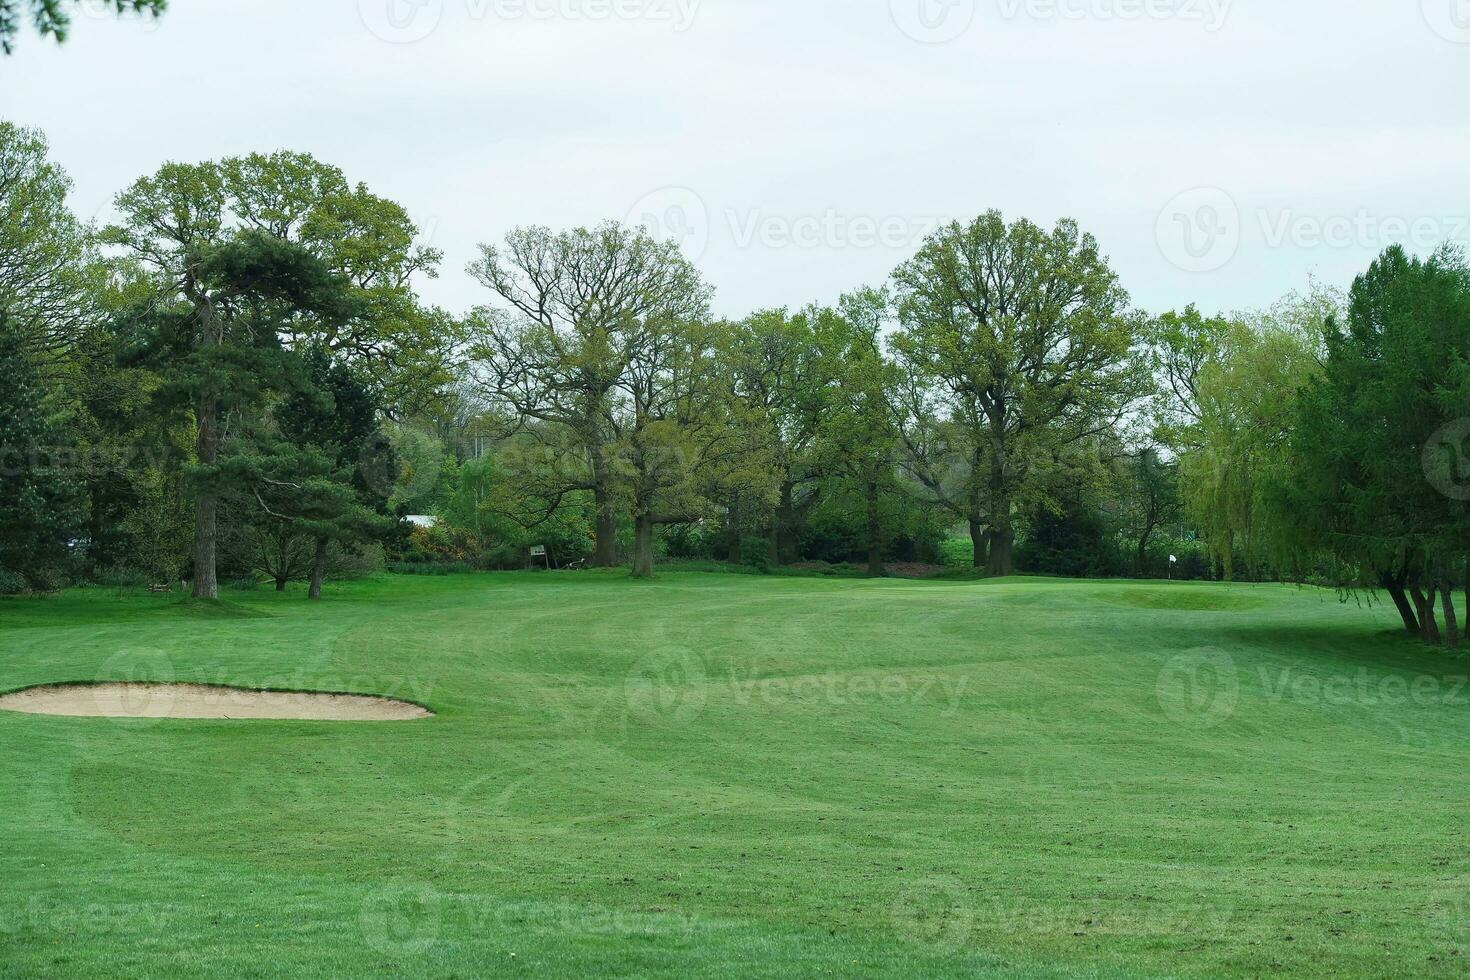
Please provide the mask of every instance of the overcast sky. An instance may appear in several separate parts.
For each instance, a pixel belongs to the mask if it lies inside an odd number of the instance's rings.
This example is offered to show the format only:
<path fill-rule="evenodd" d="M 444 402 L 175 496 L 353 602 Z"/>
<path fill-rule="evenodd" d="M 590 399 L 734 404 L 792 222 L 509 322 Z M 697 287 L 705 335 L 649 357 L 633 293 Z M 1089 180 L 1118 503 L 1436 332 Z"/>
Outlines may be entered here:
<path fill-rule="evenodd" d="M 991 207 L 1046 224 L 1070 215 L 1096 236 L 1137 304 L 1153 311 L 1194 302 L 1214 311 L 1260 306 L 1316 276 L 1343 286 L 1385 245 L 1400 240 L 1421 252 L 1446 239 L 1470 240 L 1470 132 L 1463 103 L 1470 74 L 1470 0 L 177 0 L 157 25 L 105 16 L 88 0 L 65 47 L 23 34 L 16 55 L 0 62 L 0 117 L 44 129 L 76 184 L 75 210 L 106 219 L 113 194 L 159 164 L 281 148 L 309 151 L 406 206 L 446 257 L 439 281 L 423 285 L 427 298 L 458 312 L 489 298 L 464 271 L 477 245 L 523 223 L 569 226 L 610 218 L 646 221 L 679 238 L 716 289 L 720 314 L 830 300 L 855 285 L 881 282 L 939 220 L 968 219 Z"/>

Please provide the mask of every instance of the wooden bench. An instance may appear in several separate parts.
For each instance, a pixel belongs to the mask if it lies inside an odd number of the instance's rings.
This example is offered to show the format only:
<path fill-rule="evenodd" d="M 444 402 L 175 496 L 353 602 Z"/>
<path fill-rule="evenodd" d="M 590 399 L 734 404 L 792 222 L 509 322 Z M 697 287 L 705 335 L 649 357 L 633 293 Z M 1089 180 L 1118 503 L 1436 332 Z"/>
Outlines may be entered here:
<path fill-rule="evenodd" d="M 165 594 L 172 591 L 171 586 L 167 584 L 156 584 L 149 586 L 148 590 L 150 594 Z"/>

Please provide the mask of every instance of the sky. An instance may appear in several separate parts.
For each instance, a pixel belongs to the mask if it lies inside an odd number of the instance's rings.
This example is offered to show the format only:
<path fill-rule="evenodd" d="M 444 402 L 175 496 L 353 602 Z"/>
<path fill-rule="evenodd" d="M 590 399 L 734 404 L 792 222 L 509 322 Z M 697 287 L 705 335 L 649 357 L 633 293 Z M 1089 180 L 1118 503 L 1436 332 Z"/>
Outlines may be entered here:
<path fill-rule="evenodd" d="M 1154 312 L 1195 303 L 1210 312 L 1260 308 L 1313 279 L 1344 288 L 1389 243 L 1427 253 L 1446 240 L 1470 242 L 1470 132 L 1463 103 L 1470 74 L 1470 0 L 256 0 L 175 0 L 157 24 L 105 13 L 103 0 L 81 0 L 71 38 L 63 47 L 24 32 L 12 57 L 0 59 L 0 118 L 43 129 L 75 184 L 73 208 L 105 222 L 115 193 L 161 164 L 283 148 L 309 152 L 406 207 L 445 259 L 438 279 L 420 284 L 425 298 L 457 313 L 493 299 L 465 270 L 482 242 L 497 242 L 516 225 L 578 226 L 616 218 L 677 240 L 715 288 L 719 315 L 834 301 L 844 290 L 881 283 L 938 224 L 996 210 L 1047 225 L 1069 216 L 1095 237 L 1137 306 Z"/>

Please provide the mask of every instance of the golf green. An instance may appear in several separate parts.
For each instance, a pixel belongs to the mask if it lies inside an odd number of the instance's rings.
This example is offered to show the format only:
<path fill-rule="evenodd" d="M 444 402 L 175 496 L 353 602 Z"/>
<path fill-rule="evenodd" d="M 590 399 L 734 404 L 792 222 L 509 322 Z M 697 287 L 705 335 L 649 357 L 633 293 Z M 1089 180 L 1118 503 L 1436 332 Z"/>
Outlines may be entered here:
<path fill-rule="evenodd" d="M 376 578 L 333 586 L 320 604 L 298 592 L 230 592 L 219 605 L 96 589 L 0 602 L 0 691 L 57 682 L 144 681 L 382 695 L 428 706 L 434 717 L 402 722 L 78 718 L 0 713 L 0 976 L 796 976 L 1466 976 L 1470 957 L 1470 663 L 1402 636 L 1395 612 L 1322 591 L 1276 586 L 1051 581 L 927 582 L 670 573 L 649 584 L 595 573 Z"/>

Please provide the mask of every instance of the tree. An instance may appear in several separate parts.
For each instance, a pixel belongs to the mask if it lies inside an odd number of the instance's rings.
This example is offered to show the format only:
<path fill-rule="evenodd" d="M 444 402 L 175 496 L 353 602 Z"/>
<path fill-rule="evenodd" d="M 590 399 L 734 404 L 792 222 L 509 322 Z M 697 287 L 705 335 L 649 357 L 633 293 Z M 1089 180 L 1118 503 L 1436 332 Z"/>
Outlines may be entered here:
<path fill-rule="evenodd" d="M 319 599 L 325 578 L 329 544 L 349 547 L 386 530 L 392 522 L 386 514 L 387 498 L 382 489 L 365 478 L 360 464 L 377 432 L 378 409 L 367 387 L 350 368 L 320 346 L 303 352 L 309 388 L 294 393 L 273 412 L 277 427 L 294 451 L 286 456 L 304 478 L 272 481 L 272 489 L 294 491 L 292 498 L 280 508 L 296 516 L 288 519 L 311 538 L 309 599 Z"/>
<path fill-rule="evenodd" d="M 0 449 L 0 591 L 12 591 L 21 585 L 39 589 L 57 586 L 69 557 L 70 545 L 82 528 L 81 488 L 64 465 L 68 457 L 63 432 L 46 404 L 46 394 L 40 374 L 5 313 L 0 308 L 0 379 L 0 433 L 4 433 Z"/>
<path fill-rule="evenodd" d="M 618 384 L 607 420 L 613 435 L 615 490 L 629 508 L 634 530 L 633 577 L 648 578 L 654 574 L 653 535 L 659 525 L 695 522 L 711 514 L 717 500 L 735 486 L 765 507 L 775 502 L 768 443 L 756 417 L 747 413 L 719 377 L 715 333 L 719 328 L 700 319 L 660 316 L 645 319 L 634 343 L 626 372 Z"/>
<path fill-rule="evenodd" d="M 721 330 L 722 346 L 720 372 L 728 381 L 732 395 L 751 411 L 770 440 L 770 455 L 779 485 L 777 505 L 769 517 L 770 563 L 788 563 L 795 560 L 799 527 L 804 513 L 816 503 L 820 475 L 813 453 L 826 399 L 821 358 L 814 325 L 822 313 L 814 307 L 791 316 L 784 309 L 759 312 Z"/>
<path fill-rule="evenodd" d="M 478 379 L 489 397 L 511 418 L 511 431 L 527 430 L 552 446 L 575 448 L 577 456 L 558 456 L 555 467 L 546 469 L 538 496 L 555 501 L 576 490 L 593 493 L 598 513 L 593 565 L 616 565 L 617 507 L 613 498 L 616 461 L 611 448 L 616 438 L 609 419 L 616 390 L 625 386 L 640 344 L 666 329 L 666 324 L 699 320 L 706 315 L 710 291 L 674 244 L 657 241 L 643 231 L 607 222 L 593 229 L 579 228 L 558 233 L 539 227 L 517 229 L 508 234 L 504 248 L 481 245 L 481 259 L 469 267 L 472 274 L 502 299 L 508 308 L 476 311 L 477 337 L 473 349 Z"/>
<path fill-rule="evenodd" d="M 915 257 L 898 268 L 893 276 L 902 331 L 894 343 L 906 361 L 935 386 L 945 402 L 948 420 L 964 426 L 971 444 L 983 450 L 985 504 L 989 527 L 988 574 L 1005 575 L 1011 572 L 1017 508 L 1038 463 L 1113 425 L 1144 390 L 1144 373 L 1131 355 L 1139 327 L 1127 310 L 1128 298 L 1092 237 L 1065 219 L 1049 233 L 1023 219 L 1009 225 L 993 210 L 964 226 L 956 222 L 930 235 Z"/>
<path fill-rule="evenodd" d="M 824 360 L 825 396 L 818 433 L 823 470 L 843 476 L 858 488 L 863 502 L 868 571 L 875 576 L 884 574 L 883 554 L 883 498 L 897 490 L 893 464 L 898 435 L 890 398 L 894 379 L 892 368 L 882 353 L 881 333 L 888 300 L 881 291 L 866 289 L 843 296 L 837 310 L 822 310 L 816 317 L 817 342 Z"/>
<path fill-rule="evenodd" d="M 1187 511 L 1227 580 L 1235 577 L 1237 557 L 1286 568 L 1292 548 L 1286 540 L 1293 518 L 1272 508 L 1267 489 L 1287 471 L 1296 394 L 1317 370 L 1323 319 L 1330 306 L 1329 293 L 1315 293 L 1309 296 L 1290 295 L 1264 315 L 1218 320 L 1188 385 L 1187 395 L 1173 412 L 1174 423 L 1156 431 L 1177 451 L 1180 465 L 1180 484 Z M 1198 348 L 1201 338 L 1197 332 L 1185 340 Z M 1175 386 L 1165 384 L 1164 397 L 1172 395 Z"/>
<path fill-rule="evenodd" d="M 1466 568 L 1470 523 L 1470 493 L 1465 492 L 1466 410 L 1470 397 L 1470 272 L 1459 252 L 1447 249 L 1426 260 L 1411 258 L 1397 245 L 1385 251 L 1353 285 L 1346 321 L 1328 321 L 1321 371 L 1303 387 L 1295 407 L 1291 442 L 1292 469 L 1274 482 L 1274 495 L 1289 518 L 1290 539 L 1303 554 L 1324 550 L 1338 562 L 1341 584 L 1379 584 L 1391 594 L 1407 629 L 1432 642 L 1458 643 L 1458 620 L 1452 589 Z M 1436 617 L 1436 598 L 1446 621 L 1442 635 Z"/>
<path fill-rule="evenodd" d="M 1144 447 L 1128 460 L 1128 490 L 1125 503 L 1131 530 L 1137 541 L 1134 570 L 1139 577 L 1144 577 L 1147 570 L 1148 545 L 1157 531 L 1178 519 L 1183 512 L 1183 502 L 1180 495 L 1178 464 L 1161 459 L 1155 447 Z"/>
<path fill-rule="evenodd" d="M 90 256 L 89 232 L 76 218 L 67 204 L 72 182 L 62 169 L 48 160 L 48 143 L 42 133 L 0 120 L 0 305 L 8 311 L 9 329 L 32 350 L 53 353 L 75 339 L 78 328 L 87 321 L 90 304 L 87 260 Z"/>
<path fill-rule="evenodd" d="M 167 164 L 117 197 L 122 221 L 104 231 L 104 240 L 151 280 L 154 296 L 139 307 L 172 322 L 168 332 L 173 353 L 183 364 L 194 394 L 195 460 L 201 479 L 218 466 L 222 423 L 229 409 L 259 402 L 270 385 L 259 383 L 268 353 L 315 343 L 361 367 L 386 392 L 411 379 L 437 381 L 445 353 L 431 326 L 439 318 L 417 315 L 410 279 L 437 261 L 437 253 L 413 245 L 417 230 L 398 207 L 347 184 L 338 171 L 302 154 L 277 153 L 193 165 Z M 196 481 L 195 595 L 216 597 L 218 494 L 202 479 Z M 183 390 L 174 384 L 164 394 Z"/>
<path fill-rule="evenodd" d="M 15 39 L 21 28 L 23 6 L 29 5 L 31 24 L 42 37 L 50 36 L 63 43 L 69 34 L 71 19 L 66 0 L 0 0 L 0 53 L 13 54 Z M 102 0 L 119 15 L 132 12 L 157 17 L 166 9 L 168 0 Z"/>

